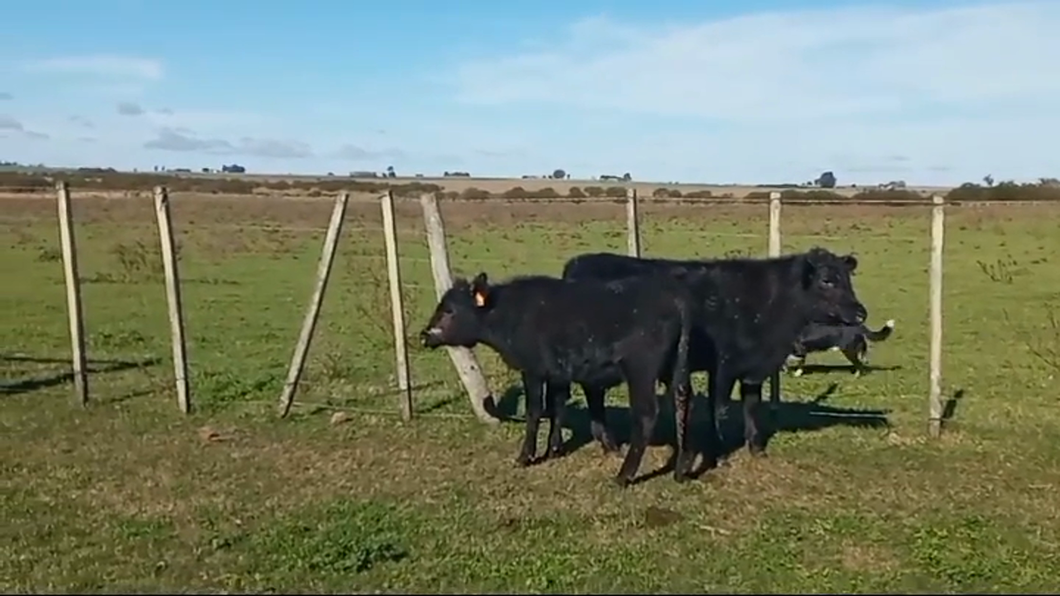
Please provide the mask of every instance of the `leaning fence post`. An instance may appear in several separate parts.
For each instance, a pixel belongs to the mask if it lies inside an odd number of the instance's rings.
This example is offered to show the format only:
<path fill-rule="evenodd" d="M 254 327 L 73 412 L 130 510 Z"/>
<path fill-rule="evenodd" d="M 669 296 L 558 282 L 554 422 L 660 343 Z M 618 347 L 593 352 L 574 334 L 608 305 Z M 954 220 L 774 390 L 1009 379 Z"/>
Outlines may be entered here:
<path fill-rule="evenodd" d="M 314 291 L 309 303 L 290 364 L 285 384 L 280 398 L 279 411 L 280 417 L 286 417 L 291 408 L 319 316 L 326 288 L 328 283 L 350 193 L 342 192 L 336 198 L 317 269 Z"/>
<path fill-rule="evenodd" d="M 161 185 L 154 188 L 154 198 L 160 242 L 171 331 L 172 351 L 175 381 L 178 405 L 182 413 L 187 414 L 190 410 L 186 348 L 180 283 L 177 265 L 174 236 L 171 221 L 170 205 L 167 189 Z"/>
<path fill-rule="evenodd" d="M 75 396 L 81 406 L 86 406 L 88 401 L 88 383 L 86 365 L 86 354 L 84 334 L 83 312 L 76 245 L 73 228 L 69 190 L 65 182 L 60 181 L 56 185 L 61 248 L 67 299 L 69 329 L 72 348 L 72 368 Z"/>
<path fill-rule="evenodd" d="M 929 434 L 933 439 L 941 435 L 943 411 L 941 383 L 942 333 L 942 309 L 944 222 L 944 198 L 935 194 L 932 198 L 933 207 L 932 212 L 930 271 L 930 344 L 929 367 Z"/>
<path fill-rule="evenodd" d="M 626 193 L 627 236 L 628 256 L 641 257 L 641 244 L 639 224 L 639 219 L 638 200 L 637 193 L 635 188 L 627 188 Z"/>
<path fill-rule="evenodd" d="M 381 198 L 382 218 L 392 316 L 396 364 L 396 376 L 401 395 L 399 397 L 402 417 L 406 422 L 412 418 L 412 399 L 408 359 L 402 290 L 399 263 L 393 192 L 389 190 Z"/>
<path fill-rule="evenodd" d="M 436 294 L 439 299 L 452 285 L 452 278 L 449 263 L 444 225 L 435 195 L 431 193 L 421 194 L 421 200 Z M 468 394 L 474 413 L 480 421 L 488 423 L 498 423 L 498 419 L 490 413 L 485 404 L 487 399 L 493 399 L 476 357 L 469 349 L 460 347 L 447 347 L 447 351 Z"/>

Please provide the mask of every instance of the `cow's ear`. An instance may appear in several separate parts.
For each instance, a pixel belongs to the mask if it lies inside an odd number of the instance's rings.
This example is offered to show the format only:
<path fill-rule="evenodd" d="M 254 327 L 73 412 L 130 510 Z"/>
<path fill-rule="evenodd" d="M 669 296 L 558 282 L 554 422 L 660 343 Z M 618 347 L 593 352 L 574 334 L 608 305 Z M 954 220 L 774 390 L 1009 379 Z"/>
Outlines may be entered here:
<path fill-rule="evenodd" d="M 848 268 L 852 274 L 856 269 L 858 264 L 858 260 L 853 254 L 849 254 L 842 257 L 843 261 Z"/>
<path fill-rule="evenodd" d="M 471 284 L 471 291 L 475 306 L 481 308 L 486 307 L 490 293 L 489 281 L 486 272 L 480 272 L 474 279 Z"/>

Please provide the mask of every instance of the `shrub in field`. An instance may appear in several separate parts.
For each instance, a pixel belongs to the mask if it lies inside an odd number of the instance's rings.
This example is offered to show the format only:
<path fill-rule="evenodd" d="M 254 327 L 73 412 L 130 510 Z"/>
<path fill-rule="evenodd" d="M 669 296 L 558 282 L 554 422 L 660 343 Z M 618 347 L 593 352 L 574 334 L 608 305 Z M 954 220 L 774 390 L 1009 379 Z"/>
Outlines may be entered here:
<path fill-rule="evenodd" d="M 589 197 L 596 198 L 603 196 L 605 191 L 602 187 L 594 186 L 589 186 L 584 189 L 585 194 Z"/>
<path fill-rule="evenodd" d="M 567 193 L 567 198 L 577 199 L 581 199 L 587 197 L 586 193 L 579 187 L 575 186 L 570 188 Z"/>
<path fill-rule="evenodd" d="M 917 192 L 898 189 L 894 190 L 874 189 L 871 189 L 859 192 L 851 197 L 852 200 L 889 201 L 922 201 L 926 198 Z"/>
<path fill-rule="evenodd" d="M 680 198 L 684 196 L 680 190 L 660 187 L 652 190 L 652 197 L 657 199 L 676 198 Z"/>
<path fill-rule="evenodd" d="M 696 190 L 684 194 L 684 198 L 695 199 L 701 199 L 712 198 L 712 193 L 708 190 Z"/>
<path fill-rule="evenodd" d="M 523 199 L 528 197 L 528 193 L 522 186 L 516 186 L 507 190 L 502 193 L 502 197 L 509 199 Z"/>
<path fill-rule="evenodd" d="M 951 190 L 946 196 L 947 200 L 956 201 L 1060 201 L 1060 189 L 1047 178 L 1037 183 L 1030 183 L 1020 184 L 1009 181 L 1004 181 L 992 186 L 983 186 L 972 183 L 966 183 L 957 188 Z"/>
<path fill-rule="evenodd" d="M 492 195 L 487 191 L 474 187 L 470 187 L 463 190 L 459 195 L 461 199 L 468 200 L 485 200 L 491 198 Z"/>
<path fill-rule="evenodd" d="M 530 193 L 532 198 L 551 199 L 562 197 L 563 195 L 553 188 L 551 187 L 546 187 Z"/>
<path fill-rule="evenodd" d="M 616 186 L 612 186 L 605 189 L 604 195 L 608 197 L 615 198 L 626 197 L 626 190 L 624 187 Z"/>

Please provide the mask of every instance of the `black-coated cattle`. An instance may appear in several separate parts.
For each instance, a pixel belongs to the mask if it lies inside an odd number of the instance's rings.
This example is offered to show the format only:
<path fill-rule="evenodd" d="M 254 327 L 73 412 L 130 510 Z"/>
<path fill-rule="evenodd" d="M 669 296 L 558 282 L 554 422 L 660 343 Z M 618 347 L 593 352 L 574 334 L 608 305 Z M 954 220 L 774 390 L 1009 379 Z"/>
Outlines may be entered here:
<path fill-rule="evenodd" d="M 870 342 L 878 342 L 886 340 L 894 330 L 895 321 L 891 318 L 876 332 L 863 325 L 836 325 L 812 323 L 802 331 L 791 354 L 787 360 L 787 366 L 794 376 L 801 376 L 806 356 L 810 353 L 831 350 L 841 351 L 852 364 L 855 375 L 859 375 L 867 370 L 867 355 Z"/>
<path fill-rule="evenodd" d="M 566 280 L 543 276 L 516 277 L 504 283 L 491 285 L 483 272 L 470 282 L 459 278 L 441 299 L 420 338 L 426 347 L 487 345 L 496 350 L 507 365 L 521 372 L 525 389 L 526 435 L 516 463 L 526 466 L 535 460 L 538 429 L 544 405 L 550 412 L 549 446 L 545 458 L 562 454 L 562 428 L 566 398 L 556 399 L 555 390 L 566 391 L 572 382 L 602 390 L 627 382 L 634 421 L 629 449 L 615 481 L 624 487 L 633 480 L 654 429 L 658 411 L 655 389 L 657 379 L 665 378 L 674 392 L 677 433 L 675 480 L 686 480 L 693 455 L 686 447 L 689 404 L 687 356 L 694 304 L 683 285 L 670 276 L 646 276 L 614 281 L 596 280 Z M 547 404 L 543 404 L 542 391 L 545 387 Z"/>
<path fill-rule="evenodd" d="M 867 317 L 867 311 L 857 298 L 850 279 L 858 261 L 852 255 L 840 256 L 819 247 L 806 252 L 766 259 L 675 260 L 638 258 L 610 253 L 596 253 L 577 256 L 567 262 L 563 271 L 563 279 L 623 279 L 632 276 L 665 274 L 679 280 L 688 288 L 695 301 L 697 317 L 692 331 L 689 359 L 690 371 L 707 371 L 711 380 L 708 395 L 714 435 L 720 434 L 716 409 L 730 397 L 735 381 L 740 381 L 745 423 L 745 436 L 750 452 L 757 454 L 763 450 L 763 436 L 759 429 L 757 410 L 761 400 L 761 385 L 769 376 L 778 394 L 778 374 L 804 326 L 813 321 L 859 324 Z M 614 444 L 603 416 L 604 390 L 583 385 L 590 412 L 593 435 L 606 450 L 614 450 Z M 562 390 L 551 388 L 547 390 L 564 397 L 569 395 L 569 386 Z"/>

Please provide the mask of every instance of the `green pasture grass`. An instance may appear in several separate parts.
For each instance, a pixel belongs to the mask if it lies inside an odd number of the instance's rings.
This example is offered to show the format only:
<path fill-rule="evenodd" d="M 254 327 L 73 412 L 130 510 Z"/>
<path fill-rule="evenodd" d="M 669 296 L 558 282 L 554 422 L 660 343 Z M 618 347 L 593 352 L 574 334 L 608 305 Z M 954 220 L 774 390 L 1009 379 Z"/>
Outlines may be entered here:
<path fill-rule="evenodd" d="M 404 424 L 397 415 L 394 360 L 381 232 L 364 220 L 347 224 L 299 401 L 290 418 L 277 421 L 274 409 L 311 287 L 329 206 L 324 203 L 314 224 L 282 228 L 284 207 L 266 223 L 201 215 L 178 224 L 194 413 L 182 416 L 174 399 L 167 318 L 155 233 L 150 218 L 90 218 L 78 224 L 92 401 L 86 410 L 74 405 L 66 372 L 69 352 L 61 263 L 51 208 L 0 223 L 0 374 L 5 382 L 0 397 L 0 590 L 7 592 L 231 591 L 312 592 L 882 592 L 1055 591 L 1060 585 L 1060 510 L 1054 504 L 1060 478 L 1060 414 L 1055 387 L 1057 337 L 1049 322 L 1050 307 L 1060 298 L 1058 208 L 950 208 L 945 262 L 944 387 L 952 416 L 940 441 L 927 438 L 929 213 L 924 208 L 847 212 L 839 207 L 785 207 L 784 251 L 819 245 L 859 255 L 856 289 L 870 311 L 870 327 L 896 318 L 896 332 L 870 351 L 875 371 L 858 379 L 842 368 L 785 380 L 778 432 L 760 461 L 738 451 L 723 466 L 684 486 L 663 475 L 621 491 L 608 482 L 620 463 L 590 443 L 563 458 L 523 470 L 513 466 L 522 424 L 487 426 L 474 420 L 447 356 L 409 343 L 417 418 Z M 494 279 L 525 272 L 558 273 L 565 258 L 591 250 L 625 250 L 621 220 L 584 221 L 561 216 L 497 222 L 470 216 L 450 230 L 451 261 L 459 274 L 487 271 Z M 704 208 L 695 216 L 648 212 L 642 227 L 644 251 L 650 255 L 765 254 L 765 211 Z M 427 252 L 419 222 L 404 218 L 399 232 L 409 337 L 414 338 L 434 307 Z M 500 394 L 518 378 L 486 349 L 477 351 L 493 389 Z M 670 451 L 663 436 L 645 459 L 642 474 L 661 467 Z M 845 365 L 841 355 L 814 354 L 810 364 Z M 587 432 L 584 413 L 574 412 L 580 436 Z M 619 408 L 626 394 L 618 388 L 608 398 Z"/>

